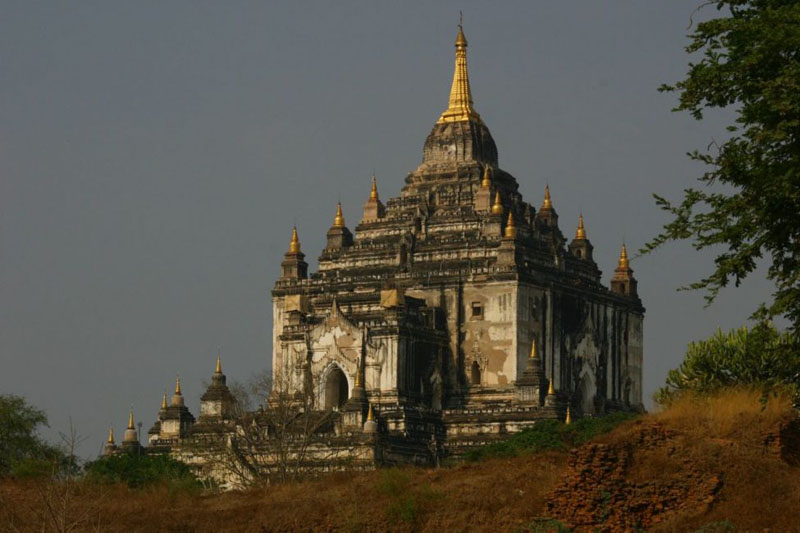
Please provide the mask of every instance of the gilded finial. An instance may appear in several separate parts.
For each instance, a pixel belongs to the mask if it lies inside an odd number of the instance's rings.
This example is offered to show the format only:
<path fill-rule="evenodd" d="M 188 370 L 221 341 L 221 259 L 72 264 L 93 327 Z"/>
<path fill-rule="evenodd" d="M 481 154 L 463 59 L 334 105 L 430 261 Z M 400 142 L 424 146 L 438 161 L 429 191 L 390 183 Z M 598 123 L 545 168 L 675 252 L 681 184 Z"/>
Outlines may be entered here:
<path fill-rule="evenodd" d="M 132 407 L 129 412 L 128 424 L 127 429 L 131 430 L 135 430 L 134 413 Z"/>
<path fill-rule="evenodd" d="M 578 226 L 576 230 L 575 239 L 580 240 L 586 240 L 586 235 L 582 213 L 581 213 L 579 217 Z"/>
<path fill-rule="evenodd" d="M 545 189 L 543 204 L 542 205 L 541 210 L 547 210 L 552 209 L 552 204 L 549 187 L 549 183 Z"/>
<path fill-rule="evenodd" d="M 294 226 L 292 232 L 291 240 L 290 242 L 289 253 L 300 253 L 300 244 L 299 240 L 296 226 Z"/>
<path fill-rule="evenodd" d="M 218 352 L 217 360 L 216 358 L 216 364 L 215 373 L 218 374 L 222 374 L 221 360 L 221 356 Z"/>
<path fill-rule="evenodd" d="M 164 390 L 162 397 L 161 409 L 165 409 L 168 407 L 167 400 L 167 396 L 165 391 Z"/>
<path fill-rule="evenodd" d="M 449 98 L 448 107 L 438 119 L 437 124 L 474 120 L 480 122 L 480 115 L 474 110 L 467 68 L 467 42 L 460 22 L 455 44 L 456 52 L 456 57 L 453 81 Z"/>
<path fill-rule="evenodd" d="M 114 432 L 113 427 L 110 427 L 108 433 L 107 443 L 112 445 L 115 443 L 114 438 Z"/>
<path fill-rule="evenodd" d="M 532 340 L 531 347 L 530 355 L 530 359 L 536 359 L 537 356 L 536 351 L 536 345 L 535 340 Z"/>
<path fill-rule="evenodd" d="M 626 245 L 623 243 L 622 245 L 618 263 L 618 268 L 625 269 L 629 268 L 628 258 L 627 254 Z"/>
<path fill-rule="evenodd" d="M 566 425 L 570 425 L 572 422 L 570 410 L 569 406 L 568 405 L 566 412 L 565 423 Z"/>
<path fill-rule="evenodd" d="M 345 227 L 345 222 L 342 210 L 341 201 L 337 205 L 337 209 L 334 221 L 334 227 Z"/>
<path fill-rule="evenodd" d="M 374 414 L 372 404 L 370 403 L 368 408 L 367 421 L 374 421 Z"/>
<path fill-rule="evenodd" d="M 505 230 L 505 235 L 504 233 L 505 238 L 516 238 L 516 229 L 512 212 L 510 210 Z"/>
<path fill-rule="evenodd" d="M 357 367 L 356 371 L 354 388 L 362 388 L 363 386 L 363 381 L 360 367 Z"/>
<path fill-rule="evenodd" d="M 179 376 L 176 378 L 175 395 L 181 395 L 181 391 L 180 380 Z"/>
<path fill-rule="evenodd" d="M 370 196 L 369 195 L 370 200 L 378 200 L 378 195 L 377 184 L 375 175 L 372 175 L 372 180 Z"/>
<path fill-rule="evenodd" d="M 555 392 L 553 382 L 554 380 L 551 378 L 549 381 L 548 393 L 546 393 L 550 396 L 555 395 Z"/>
<path fill-rule="evenodd" d="M 481 184 L 481 188 L 484 189 L 489 189 L 491 184 L 490 170 L 488 165 L 487 165 L 484 170 L 483 178 L 482 179 Z"/>
<path fill-rule="evenodd" d="M 491 209 L 491 213 L 494 214 L 499 215 L 503 214 L 503 206 L 501 200 L 499 190 L 495 196 L 494 202 Z"/>

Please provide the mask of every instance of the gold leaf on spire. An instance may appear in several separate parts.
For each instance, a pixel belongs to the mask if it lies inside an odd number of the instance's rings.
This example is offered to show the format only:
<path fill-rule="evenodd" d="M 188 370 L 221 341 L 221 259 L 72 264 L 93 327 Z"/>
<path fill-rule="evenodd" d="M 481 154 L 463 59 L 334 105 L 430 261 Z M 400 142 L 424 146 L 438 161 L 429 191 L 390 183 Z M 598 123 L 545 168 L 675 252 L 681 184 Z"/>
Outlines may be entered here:
<path fill-rule="evenodd" d="M 582 213 L 581 213 L 579 217 L 578 226 L 576 230 L 575 239 L 580 240 L 584 240 L 587 238 L 586 235 Z"/>
<path fill-rule="evenodd" d="M 442 114 L 436 124 L 467 121 L 472 120 L 479 122 L 481 121 L 480 115 L 474 110 L 467 68 L 467 42 L 460 23 L 455 45 L 456 53 L 454 75 L 447 109 Z"/>

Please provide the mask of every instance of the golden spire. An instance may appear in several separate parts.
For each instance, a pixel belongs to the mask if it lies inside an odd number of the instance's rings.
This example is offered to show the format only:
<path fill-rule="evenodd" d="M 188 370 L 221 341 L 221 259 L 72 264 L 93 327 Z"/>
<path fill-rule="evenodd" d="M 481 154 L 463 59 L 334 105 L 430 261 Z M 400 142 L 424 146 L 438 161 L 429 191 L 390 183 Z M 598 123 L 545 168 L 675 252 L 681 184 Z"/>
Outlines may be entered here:
<path fill-rule="evenodd" d="M 372 179 L 372 181 L 371 190 L 369 198 L 371 200 L 378 200 L 378 194 L 376 178 L 373 174 Z"/>
<path fill-rule="evenodd" d="M 370 402 L 368 409 L 367 421 L 374 421 L 374 416 L 372 404 Z"/>
<path fill-rule="evenodd" d="M 135 430 L 134 415 L 133 409 L 131 408 L 129 412 L 129 416 L 127 429 L 131 430 Z"/>
<path fill-rule="evenodd" d="M 547 210 L 552 209 L 552 204 L 549 187 L 549 183 L 545 189 L 543 204 L 542 205 L 541 210 Z"/>
<path fill-rule="evenodd" d="M 363 382 L 361 374 L 361 368 L 357 367 L 356 371 L 354 388 L 362 388 L 363 386 Z"/>
<path fill-rule="evenodd" d="M 495 194 L 495 199 L 491 209 L 491 213 L 501 215 L 503 214 L 503 206 L 501 200 L 499 191 Z"/>
<path fill-rule="evenodd" d="M 536 351 L 536 345 L 535 340 L 532 340 L 531 347 L 530 355 L 530 359 L 536 359 L 537 356 Z"/>
<path fill-rule="evenodd" d="M 181 392 L 180 379 L 181 378 L 177 377 L 176 378 L 175 395 L 181 395 Z"/>
<path fill-rule="evenodd" d="M 292 232 L 291 240 L 290 242 L 289 253 L 295 253 L 295 254 L 300 252 L 300 243 L 298 237 L 297 229 L 294 225 Z"/>
<path fill-rule="evenodd" d="M 570 425 L 572 422 L 569 405 L 566 412 L 565 423 L 566 425 Z"/>
<path fill-rule="evenodd" d="M 586 235 L 582 213 L 581 213 L 579 217 L 578 225 L 575 236 L 575 240 L 586 240 Z"/>
<path fill-rule="evenodd" d="M 629 267 L 627 252 L 624 242 L 622 245 L 618 263 L 618 269 L 628 269 Z"/>
<path fill-rule="evenodd" d="M 467 69 L 467 41 L 464 35 L 462 26 L 459 22 L 459 28 L 455 44 L 456 50 L 455 70 L 447 109 L 442 114 L 436 124 L 467 121 L 472 120 L 481 121 L 479 114 L 474 110 Z"/>
<path fill-rule="evenodd" d="M 333 227 L 345 227 L 345 222 L 344 217 L 342 212 L 341 201 L 337 205 L 337 209 L 335 217 Z"/>
<path fill-rule="evenodd" d="M 516 229 L 512 212 L 510 210 L 505 230 L 505 237 L 510 239 L 516 237 Z"/>
<path fill-rule="evenodd" d="M 555 392 L 553 382 L 554 381 L 552 378 L 549 380 L 549 384 L 548 391 L 547 395 L 551 396 L 555 394 Z"/>
<path fill-rule="evenodd" d="M 162 409 L 166 409 L 168 407 L 167 400 L 167 396 L 165 390 L 163 393 L 161 407 Z"/>
<path fill-rule="evenodd" d="M 115 441 L 114 440 L 114 432 L 113 427 L 110 427 L 108 433 L 107 443 L 113 445 Z"/>
<path fill-rule="evenodd" d="M 216 361 L 216 365 L 215 372 L 217 374 L 222 374 L 221 359 L 221 357 L 219 353 L 218 354 Z"/>
<path fill-rule="evenodd" d="M 481 183 L 481 188 L 484 189 L 489 189 L 490 187 L 491 181 L 490 174 L 490 170 L 488 165 L 486 165 Z"/>

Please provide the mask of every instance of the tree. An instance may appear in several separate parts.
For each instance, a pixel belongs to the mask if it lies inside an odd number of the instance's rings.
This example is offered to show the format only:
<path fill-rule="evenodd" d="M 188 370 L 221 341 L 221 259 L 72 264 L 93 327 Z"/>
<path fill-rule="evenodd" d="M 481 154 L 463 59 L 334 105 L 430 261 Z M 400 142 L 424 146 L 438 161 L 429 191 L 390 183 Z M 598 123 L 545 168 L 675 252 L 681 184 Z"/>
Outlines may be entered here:
<path fill-rule="evenodd" d="M 304 385 L 298 386 L 295 373 L 288 368 L 284 371 L 274 371 L 270 377 L 265 373 L 256 374 L 247 386 L 233 385 L 234 404 L 229 417 L 203 423 L 202 429 L 197 427 L 193 440 L 187 447 L 189 451 L 213 456 L 211 466 L 225 472 L 235 485 L 242 487 L 295 480 L 319 464 L 328 463 L 345 452 L 346 446 L 328 446 L 332 440 L 339 441 L 334 435 L 335 417 L 332 412 L 319 409 L 315 402 L 319 395 L 320 378 L 306 371 Z"/>
<path fill-rule="evenodd" d="M 760 324 L 749 330 L 745 327 L 725 333 L 719 330 L 710 339 L 690 343 L 684 360 L 679 367 L 668 372 L 666 386 L 658 390 L 654 397 L 657 403 L 665 405 L 686 392 L 703 394 L 712 393 L 724 387 L 737 386 L 757 387 L 766 392 L 774 390 L 789 391 L 796 399 L 800 393 L 800 353 L 796 350 L 790 334 L 780 332 L 770 325 Z"/>
<path fill-rule="evenodd" d="M 0 476 L 5 476 L 10 474 L 17 468 L 22 466 L 29 470 L 32 463 L 47 462 L 45 470 L 49 470 L 49 462 L 60 460 L 62 455 L 56 448 L 44 442 L 37 433 L 38 429 L 43 426 L 47 426 L 47 418 L 44 412 L 28 404 L 23 397 L 12 395 L 0 395 Z"/>
<path fill-rule="evenodd" d="M 708 169 L 699 179 L 703 189 L 687 188 L 681 203 L 677 205 L 655 194 L 657 204 L 673 217 L 641 252 L 647 253 L 669 241 L 689 239 L 696 249 L 721 249 L 714 261 L 715 267 L 711 274 L 687 287 L 706 291 L 706 300 L 710 304 L 722 288 L 733 282 L 736 286 L 756 269 L 760 259 L 766 255 L 769 265 L 767 276 L 776 286 L 771 300 L 762 304 L 753 316 L 757 318 L 787 317 L 794 335 L 800 333 L 800 155 L 800 2 L 793 0 L 714 0 L 700 6 L 714 6 L 728 15 L 696 24 L 686 52 L 703 54 L 699 62 L 691 63 L 686 78 L 672 85 L 663 85 L 659 90 L 679 93 L 679 103 L 674 111 L 686 111 L 700 121 L 705 111 L 716 108 L 731 108 L 737 118 L 728 127 L 728 139 L 720 145 L 713 141 L 705 151 L 697 150 L 689 154 L 691 158 L 706 165 Z"/>

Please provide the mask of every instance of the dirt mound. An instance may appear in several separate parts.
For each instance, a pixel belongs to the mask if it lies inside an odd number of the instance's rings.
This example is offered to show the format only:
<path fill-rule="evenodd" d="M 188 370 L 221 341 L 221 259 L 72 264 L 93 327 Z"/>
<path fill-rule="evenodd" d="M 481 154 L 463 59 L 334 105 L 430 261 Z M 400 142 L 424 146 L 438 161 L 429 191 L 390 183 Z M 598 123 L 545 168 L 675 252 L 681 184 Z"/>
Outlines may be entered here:
<path fill-rule="evenodd" d="M 373 472 L 332 474 L 316 480 L 220 495 L 164 489 L 132 490 L 124 486 L 98 486 L 80 483 L 70 497 L 64 516 L 80 522 L 79 530 L 132 531 L 565 531 L 564 523 L 579 531 L 747 531 L 800 532 L 796 509 L 800 508 L 800 421 L 788 402 L 774 399 L 764 404 L 758 394 L 735 393 L 675 405 L 663 413 L 644 416 L 567 453 L 555 451 L 488 460 L 442 469 L 384 469 Z M 47 530 L 47 514 L 42 495 L 59 487 L 0 481 L 0 530 Z"/>
<path fill-rule="evenodd" d="M 758 394 L 745 391 L 731 391 L 714 398 L 688 398 L 662 413 L 645 417 L 570 452 L 567 472 L 549 496 L 545 512 L 579 531 L 662 530 L 691 530 L 711 526 L 711 530 L 761 530 L 769 526 L 777 531 L 800 531 L 800 524 L 789 509 L 800 507 L 800 471 L 797 467 L 800 454 L 800 420 L 783 397 L 765 402 Z"/>
<path fill-rule="evenodd" d="M 601 531 L 648 529 L 657 523 L 665 521 L 675 512 L 683 510 L 700 511 L 713 503 L 722 486 L 722 479 L 717 473 L 703 471 L 692 459 L 681 436 L 665 428 L 658 422 L 636 422 L 630 438 L 619 444 L 592 443 L 570 451 L 569 470 L 563 481 L 552 493 L 546 507 L 549 514 L 572 527 Z M 637 471 L 640 464 L 663 465 L 660 475 L 654 479 L 643 479 Z"/>

